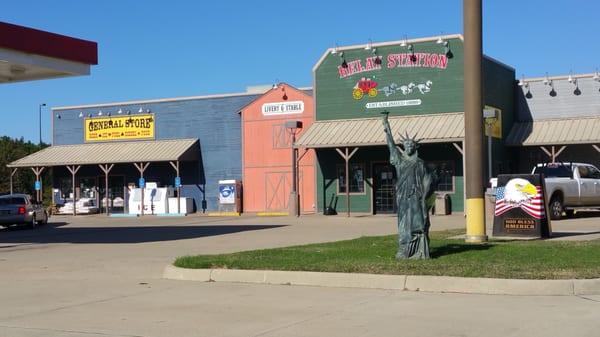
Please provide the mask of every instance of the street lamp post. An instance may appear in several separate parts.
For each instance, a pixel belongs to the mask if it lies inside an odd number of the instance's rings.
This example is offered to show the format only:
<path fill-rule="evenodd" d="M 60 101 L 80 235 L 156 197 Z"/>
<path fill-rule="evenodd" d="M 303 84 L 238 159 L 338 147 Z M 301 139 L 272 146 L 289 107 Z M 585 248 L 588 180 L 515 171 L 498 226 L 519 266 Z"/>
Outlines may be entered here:
<path fill-rule="evenodd" d="M 42 107 L 47 105 L 44 103 L 40 104 L 39 105 L 39 144 L 40 148 L 42 144 L 42 137 L 41 114 Z"/>

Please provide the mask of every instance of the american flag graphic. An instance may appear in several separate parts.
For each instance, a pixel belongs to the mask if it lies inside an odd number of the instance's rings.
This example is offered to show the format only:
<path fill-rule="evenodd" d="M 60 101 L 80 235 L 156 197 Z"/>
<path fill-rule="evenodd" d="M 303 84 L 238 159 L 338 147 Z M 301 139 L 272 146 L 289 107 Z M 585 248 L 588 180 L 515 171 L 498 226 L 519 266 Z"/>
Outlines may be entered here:
<path fill-rule="evenodd" d="M 519 203 L 513 203 L 505 201 L 505 187 L 498 187 L 496 190 L 495 215 L 497 216 L 501 215 L 510 210 L 516 208 L 520 208 L 528 214 L 535 218 L 540 219 L 545 218 L 544 204 L 541 192 L 541 186 L 536 186 L 537 194 L 532 198 Z"/>

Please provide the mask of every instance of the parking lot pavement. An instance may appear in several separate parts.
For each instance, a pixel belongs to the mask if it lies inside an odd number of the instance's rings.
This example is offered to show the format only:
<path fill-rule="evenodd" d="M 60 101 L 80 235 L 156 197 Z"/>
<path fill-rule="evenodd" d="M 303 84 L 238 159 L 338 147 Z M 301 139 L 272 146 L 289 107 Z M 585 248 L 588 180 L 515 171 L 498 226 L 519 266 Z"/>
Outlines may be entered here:
<path fill-rule="evenodd" d="M 398 335 L 401 331 L 403 336 L 438 336 L 442 335 L 489 336 L 519 335 L 540 336 L 563 334 L 573 336 L 596 336 L 600 324 L 596 318 L 600 297 L 525 297 L 411 293 L 379 290 L 202 283 L 161 280 L 163 268 L 176 257 L 187 254 L 218 253 L 347 239 L 368 235 L 392 234 L 396 232 L 396 219 L 392 216 L 361 217 L 328 217 L 318 216 L 267 218 L 245 216 L 238 218 L 219 218 L 196 216 L 177 218 L 109 218 L 102 216 L 52 217 L 52 224 L 32 230 L 0 230 L 0 336 L 152 336 L 377 336 Z M 464 219 L 461 214 L 448 217 L 432 217 L 432 229 L 462 228 Z"/>

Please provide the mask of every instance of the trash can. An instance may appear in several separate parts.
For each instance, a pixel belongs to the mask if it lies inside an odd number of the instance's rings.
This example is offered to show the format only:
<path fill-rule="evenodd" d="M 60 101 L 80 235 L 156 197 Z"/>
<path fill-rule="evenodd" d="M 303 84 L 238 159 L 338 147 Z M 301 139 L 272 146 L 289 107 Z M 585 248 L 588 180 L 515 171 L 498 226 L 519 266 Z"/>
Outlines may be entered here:
<path fill-rule="evenodd" d="M 451 213 L 451 208 L 450 197 L 448 194 L 444 193 L 438 193 L 437 195 L 436 193 L 436 198 L 434 206 L 434 214 L 437 215 L 450 215 Z"/>

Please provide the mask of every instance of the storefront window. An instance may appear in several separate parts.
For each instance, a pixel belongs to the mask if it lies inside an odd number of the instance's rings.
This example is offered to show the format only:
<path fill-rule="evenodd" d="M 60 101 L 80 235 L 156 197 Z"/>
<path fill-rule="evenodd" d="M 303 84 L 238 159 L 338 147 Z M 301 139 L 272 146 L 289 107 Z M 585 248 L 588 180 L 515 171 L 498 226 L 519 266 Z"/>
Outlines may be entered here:
<path fill-rule="evenodd" d="M 364 164 L 350 164 L 349 167 L 350 193 L 365 193 L 364 168 Z M 340 164 L 337 168 L 338 186 L 338 193 L 346 193 L 345 172 L 345 166 Z"/>
<path fill-rule="evenodd" d="M 455 173 L 454 168 L 454 163 L 451 161 L 441 161 L 439 162 L 432 162 L 428 163 L 429 169 L 437 171 L 438 179 L 438 183 L 435 189 L 436 192 L 454 192 L 454 177 Z"/>

